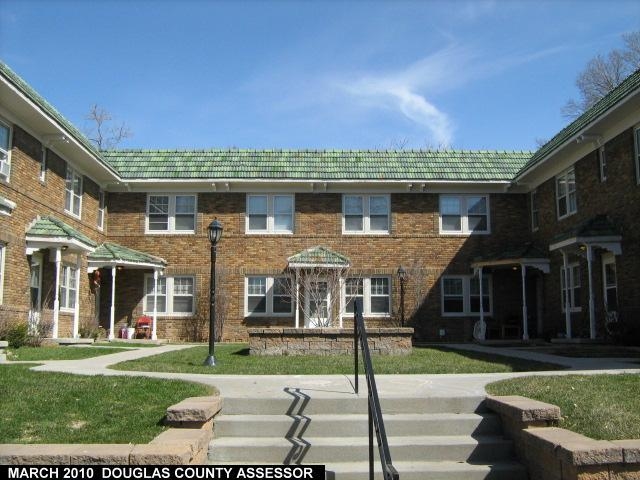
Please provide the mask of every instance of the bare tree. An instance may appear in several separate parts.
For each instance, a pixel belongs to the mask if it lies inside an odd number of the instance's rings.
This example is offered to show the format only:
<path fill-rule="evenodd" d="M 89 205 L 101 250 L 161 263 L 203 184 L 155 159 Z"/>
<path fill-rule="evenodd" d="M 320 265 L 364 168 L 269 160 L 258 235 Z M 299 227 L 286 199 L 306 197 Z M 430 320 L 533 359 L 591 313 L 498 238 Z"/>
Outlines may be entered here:
<path fill-rule="evenodd" d="M 428 271 L 423 261 L 421 260 L 415 260 L 406 270 L 407 274 L 406 281 L 408 297 L 410 301 L 408 311 L 406 312 L 408 317 L 411 318 L 415 316 L 424 303 L 429 290 L 428 279 Z"/>
<path fill-rule="evenodd" d="M 628 76 L 640 67 L 640 31 L 623 34 L 624 49 L 615 49 L 610 52 L 606 56 L 599 54 L 588 62 L 585 68 L 578 76 L 576 83 L 580 95 L 580 99 L 570 99 L 561 110 L 564 117 L 574 119 L 592 106 L 620 83 Z"/>
<path fill-rule="evenodd" d="M 194 315 L 185 319 L 182 325 L 182 334 L 189 342 L 203 342 L 208 340 L 210 303 L 208 284 L 206 290 L 196 298 L 196 311 Z M 215 314 L 215 341 L 218 342 L 222 340 L 224 332 L 224 326 L 228 316 L 229 306 L 229 297 L 226 285 L 226 270 L 216 266 Z"/>
<path fill-rule="evenodd" d="M 105 150 L 114 148 L 119 145 L 122 141 L 133 136 L 131 129 L 123 122 L 114 125 L 112 116 L 108 111 L 94 103 L 86 117 L 90 124 L 85 130 L 86 135 L 88 136 L 89 140 L 93 142 L 99 150 Z"/>

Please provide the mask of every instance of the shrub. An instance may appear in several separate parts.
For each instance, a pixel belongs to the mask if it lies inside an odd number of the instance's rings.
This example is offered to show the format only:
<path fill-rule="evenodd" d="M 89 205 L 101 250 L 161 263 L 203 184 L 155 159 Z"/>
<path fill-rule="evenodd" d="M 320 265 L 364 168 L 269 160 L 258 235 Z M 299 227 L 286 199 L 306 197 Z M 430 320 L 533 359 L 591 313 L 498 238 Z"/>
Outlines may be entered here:
<path fill-rule="evenodd" d="M 10 347 L 15 348 L 19 348 L 27 343 L 28 337 L 28 324 L 25 322 L 16 322 L 8 327 L 6 334 L 6 338 Z"/>

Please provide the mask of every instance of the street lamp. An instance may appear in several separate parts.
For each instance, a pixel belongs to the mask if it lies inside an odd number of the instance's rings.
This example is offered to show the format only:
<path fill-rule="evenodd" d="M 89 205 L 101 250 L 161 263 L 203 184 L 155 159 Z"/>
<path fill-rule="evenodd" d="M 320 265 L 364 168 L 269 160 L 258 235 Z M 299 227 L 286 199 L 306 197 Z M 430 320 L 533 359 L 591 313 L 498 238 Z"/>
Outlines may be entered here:
<path fill-rule="evenodd" d="M 215 218 L 208 227 L 208 236 L 211 246 L 211 261 L 210 284 L 210 301 L 209 324 L 209 352 L 204 364 L 207 366 L 215 366 L 214 350 L 215 334 L 215 269 L 217 248 L 217 244 L 221 238 L 223 229 L 222 224 Z"/>
<path fill-rule="evenodd" d="M 404 327 L 405 318 L 404 303 L 404 288 L 407 275 L 406 271 L 401 264 L 397 271 L 397 274 L 400 281 L 400 304 L 401 322 L 401 326 Z"/>

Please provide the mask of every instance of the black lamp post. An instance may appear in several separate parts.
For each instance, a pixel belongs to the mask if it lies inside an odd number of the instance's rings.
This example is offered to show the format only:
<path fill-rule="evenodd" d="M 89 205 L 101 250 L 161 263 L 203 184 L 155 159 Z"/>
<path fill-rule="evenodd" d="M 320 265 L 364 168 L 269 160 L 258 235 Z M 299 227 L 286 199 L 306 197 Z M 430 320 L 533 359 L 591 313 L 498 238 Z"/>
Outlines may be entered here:
<path fill-rule="evenodd" d="M 204 364 L 207 366 L 215 366 L 214 350 L 215 334 L 215 269 L 217 249 L 217 245 L 222 235 L 223 227 L 221 223 L 215 218 L 208 227 L 208 237 L 211 244 L 211 261 L 210 284 L 210 304 L 209 327 L 209 352 Z"/>
<path fill-rule="evenodd" d="M 404 327 L 405 318 L 404 303 L 404 289 L 407 273 L 402 265 L 397 269 L 397 274 L 400 281 L 400 306 L 401 322 L 401 326 Z"/>

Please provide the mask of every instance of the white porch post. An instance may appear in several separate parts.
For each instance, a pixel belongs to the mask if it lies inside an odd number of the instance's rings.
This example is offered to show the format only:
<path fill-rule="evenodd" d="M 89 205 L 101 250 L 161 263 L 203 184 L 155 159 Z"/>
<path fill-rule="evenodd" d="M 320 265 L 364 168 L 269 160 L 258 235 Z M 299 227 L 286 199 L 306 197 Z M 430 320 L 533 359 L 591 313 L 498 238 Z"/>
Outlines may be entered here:
<path fill-rule="evenodd" d="M 73 324 L 73 338 L 78 338 L 79 325 L 80 305 L 79 306 L 80 298 L 80 281 L 81 257 L 80 253 L 77 253 L 76 258 L 75 287 L 76 286 L 75 296 Z"/>
<path fill-rule="evenodd" d="M 594 302 L 593 281 L 592 274 L 593 252 L 592 246 L 589 244 L 586 246 L 588 271 L 589 293 L 589 299 L 588 303 L 589 309 L 590 335 L 590 339 L 596 339 L 596 333 L 595 313 Z"/>
<path fill-rule="evenodd" d="M 298 269 L 296 269 L 295 272 L 295 296 L 296 294 L 295 303 L 295 329 L 299 328 L 299 303 L 300 291 Z"/>
<path fill-rule="evenodd" d="M 59 328 L 59 322 L 60 300 L 59 296 L 60 290 L 61 257 L 61 248 L 59 247 L 55 249 L 55 276 L 53 312 L 53 319 L 52 338 L 58 338 Z"/>
<path fill-rule="evenodd" d="M 158 278 L 159 274 L 158 269 L 154 269 L 154 308 L 153 313 L 152 332 L 151 336 L 152 340 L 157 340 L 157 298 Z"/>
<path fill-rule="evenodd" d="M 528 312 L 526 298 L 526 266 L 523 264 L 521 264 L 522 289 L 522 306 L 523 328 L 523 340 L 529 340 L 528 327 Z"/>
<path fill-rule="evenodd" d="M 566 338 L 572 338 L 571 325 L 570 297 L 569 279 L 568 256 L 566 251 L 562 250 L 564 275 L 565 295 L 565 318 Z"/>
<path fill-rule="evenodd" d="M 480 320 L 482 322 L 484 322 L 484 315 L 483 294 L 483 267 L 479 267 L 478 271 L 479 281 L 479 290 L 480 300 L 479 304 Z"/>
<path fill-rule="evenodd" d="M 110 338 L 113 339 L 114 330 L 115 326 L 115 300 L 116 278 L 116 273 L 117 269 L 115 265 L 111 267 L 112 279 L 111 294 L 110 317 L 110 332 L 111 330 Z"/>

